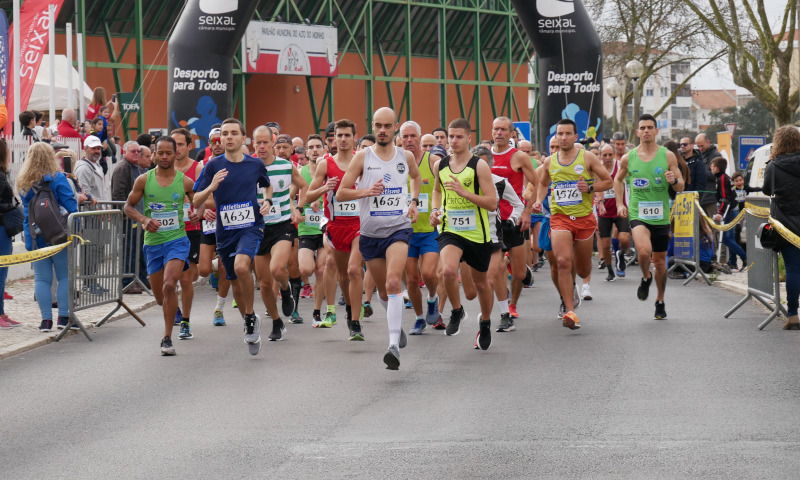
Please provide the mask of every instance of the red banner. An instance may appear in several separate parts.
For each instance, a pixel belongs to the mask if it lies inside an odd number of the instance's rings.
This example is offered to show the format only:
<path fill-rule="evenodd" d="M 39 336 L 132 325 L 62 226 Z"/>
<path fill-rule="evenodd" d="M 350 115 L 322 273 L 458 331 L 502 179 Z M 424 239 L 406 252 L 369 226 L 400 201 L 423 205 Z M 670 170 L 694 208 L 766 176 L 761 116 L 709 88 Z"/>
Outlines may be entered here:
<path fill-rule="evenodd" d="M 20 84 L 20 105 L 21 111 L 26 110 L 28 105 L 42 58 L 49 52 L 49 5 L 55 5 L 55 16 L 57 17 L 64 0 L 26 0 L 20 8 L 20 17 L 19 22 L 15 21 L 9 29 L 9 73 L 6 104 L 9 112 L 9 122 L 17 120 L 18 112 L 13 112 L 14 100 L 14 84 L 19 78 Z M 13 29 L 21 25 L 20 34 L 20 59 L 19 72 L 13 72 L 14 47 L 13 42 Z"/>

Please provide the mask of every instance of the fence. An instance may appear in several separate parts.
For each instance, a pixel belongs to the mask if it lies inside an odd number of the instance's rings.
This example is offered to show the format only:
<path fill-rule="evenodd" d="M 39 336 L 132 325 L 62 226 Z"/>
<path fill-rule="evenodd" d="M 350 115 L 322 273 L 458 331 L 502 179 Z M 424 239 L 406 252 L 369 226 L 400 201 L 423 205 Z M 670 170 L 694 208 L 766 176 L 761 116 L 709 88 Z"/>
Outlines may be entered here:
<path fill-rule="evenodd" d="M 699 275 L 709 286 L 712 283 L 700 266 L 699 246 L 700 248 L 700 216 L 697 210 L 697 192 L 684 192 L 677 195 L 673 206 L 674 230 L 674 263 L 667 273 L 679 268 L 685 272 L 690 274 L 683 283 L 684 287 Z"/>
<path fill-rule="evenodd" d="M 145 322 L 124 303 L 122 286 L 123 258 L 123 213 L 119 210 L 103 210 L 69 214 L 68 223 L 69 234 L 80 236 L 87 243 L 75 243 L 69 250 L 69 325 L 56 336 L 55 341 L 60 340 L 72 325 L 77 325 L 88 339 L 92 340 L 87 330 L 78 317 L 76 312 L 116 302 L 116 307 L 95 325 L 101 326 L 122 307 L 144 327 Z"/>
<path fill-rule="evenodd" d="M 747 245 L 747 260 L 749 264 L 747 272 L 748 286 L 747 295 L 725 314 L 723 318 L 727 318 L 752 298 L 763 304 L 772 313 L 757 327 L 760 331 L 779 314 L 788 315 L 780 300 L 780 282 L 778 264 L 778 255 L 774 250 L 762 247 L 757 236 L 758 227 L 763 223 L 767 222 L 767 218 L 748 209 L 745 218 Z M 770 198 L 751 196 L 746 200 L 750 205 L 768 211 L 770 206 Z"/>

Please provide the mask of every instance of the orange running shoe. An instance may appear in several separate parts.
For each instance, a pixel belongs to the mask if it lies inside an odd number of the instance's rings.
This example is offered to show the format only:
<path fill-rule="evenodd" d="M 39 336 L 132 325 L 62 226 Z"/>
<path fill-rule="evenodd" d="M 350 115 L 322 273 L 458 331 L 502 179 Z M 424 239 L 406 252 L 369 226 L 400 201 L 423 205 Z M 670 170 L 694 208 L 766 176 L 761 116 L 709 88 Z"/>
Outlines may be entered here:
<path fill-rule="evenodd" d="M 514 304 L 509 304 L 509 312 L 510 316 L 514 318 L 518 318 L 519 316 L 517 312 L 516 305 Z"/>
<path fill-rule="evenodd" d="M 563 315 L 562 319 L 563 323 L 563 326 L 573 330 L 581 329 L 580 325 L 579 320 L 576 314 L 572 310 Z"/>

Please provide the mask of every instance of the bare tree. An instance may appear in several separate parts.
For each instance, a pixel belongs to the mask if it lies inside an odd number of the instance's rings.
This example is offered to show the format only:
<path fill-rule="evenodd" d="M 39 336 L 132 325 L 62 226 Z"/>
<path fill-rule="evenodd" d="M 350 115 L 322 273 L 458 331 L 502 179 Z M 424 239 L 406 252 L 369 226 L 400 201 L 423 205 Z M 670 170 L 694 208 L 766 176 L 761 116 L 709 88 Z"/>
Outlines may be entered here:
<path fill-rule="evenodd" d="M 726 44 L 728 53 L 728 63 L 735 84 L 748 90 L 771 111 L 778 125 L 791 123 L 800 103 L 800 94 L 796 85 L 792 91 L 790 65 L 793 53 L 798 11 L 798 0 L 786 0 L 786 4 L 777 33 L 773 31 L 765 9 L 764 0 L 682 0 L 703 23 L 705 29 Z M 774 74 L 777 78 L 777 89 L 770 86 Z"/>
<path fill-rule="evenodd" d="M 632 102 L 639 106 L 644 86 L 648 79 L 658 76 L 660 71 L 680 62 L 690 62 L 693 68 L 671 92 L 669 98 L 656 110 L 655 115 L 660 115 L 672 102 L 679 92 L 703 68 L 724 54 L 724 48 L 713 48 L 714 37 L 708 34 L 703 22 L 696 17 L 682 0 L 586 0 L 587 7 L 594 17 L 596 26 L 604 45 L 604 75 L 606 79 L 615 78 L 624 90 L 619 98 L 622 109 L 619 124 L 628 130 L 628 139 L 633 137 L 633 123 L 628 117 L 626 106 Z M 644 73 L 634 87 L 630 79 L 625 77 L 624 66 L 633 59 L 639 60 L 644 65 Z M 697 48 L 700 44 L 707 48 Z"/>

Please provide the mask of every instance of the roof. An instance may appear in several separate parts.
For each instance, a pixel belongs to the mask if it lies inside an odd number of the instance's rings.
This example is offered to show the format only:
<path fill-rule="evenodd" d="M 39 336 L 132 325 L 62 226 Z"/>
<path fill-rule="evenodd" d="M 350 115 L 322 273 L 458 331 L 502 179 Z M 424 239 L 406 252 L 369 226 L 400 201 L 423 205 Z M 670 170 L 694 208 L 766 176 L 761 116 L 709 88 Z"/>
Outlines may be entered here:
<path fill-rule="evenodd" d="M 693 103 L 700 109 L 718 109 L 733 108 L 737 107 L 738 99 L 735 88 L 730 90 L 692 90 L 692 95 Z"/>

